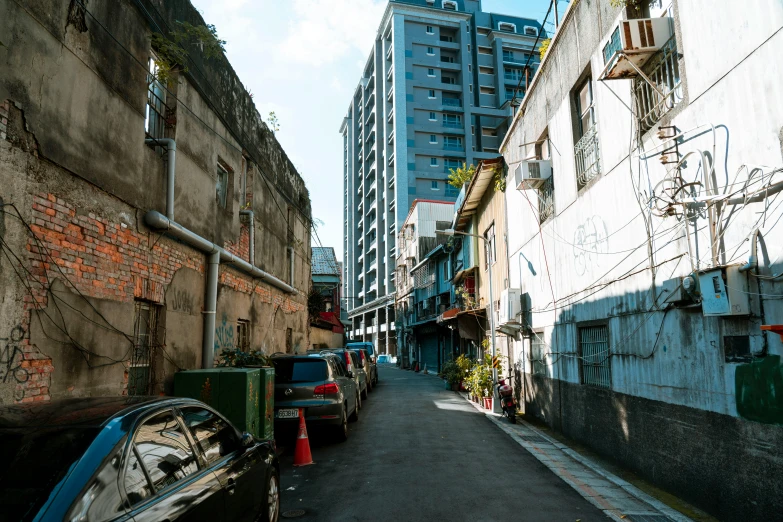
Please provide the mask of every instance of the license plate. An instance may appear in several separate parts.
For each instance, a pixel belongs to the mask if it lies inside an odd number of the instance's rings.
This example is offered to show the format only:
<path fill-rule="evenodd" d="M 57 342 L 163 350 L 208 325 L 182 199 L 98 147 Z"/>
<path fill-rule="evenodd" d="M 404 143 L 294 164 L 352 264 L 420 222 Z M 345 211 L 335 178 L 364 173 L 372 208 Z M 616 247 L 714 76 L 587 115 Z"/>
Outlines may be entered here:
<path fill-rule="evenodd" d="M 297 418 L 299 417 L 298 409 L 278 409 L 275 413 L 275 417 L 280 419 Z"/>

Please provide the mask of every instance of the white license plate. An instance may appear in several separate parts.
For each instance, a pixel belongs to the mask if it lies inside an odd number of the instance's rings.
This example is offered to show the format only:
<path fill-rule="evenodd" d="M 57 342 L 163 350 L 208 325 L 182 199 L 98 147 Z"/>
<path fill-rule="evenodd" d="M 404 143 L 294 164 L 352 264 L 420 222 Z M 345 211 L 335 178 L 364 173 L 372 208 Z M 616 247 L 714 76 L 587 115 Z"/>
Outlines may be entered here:
<path fill-rule="evenodd" d="M 281 419 L 298 418 L 299 414 L 297 409 L 277 409 L 274 417 Z"/>

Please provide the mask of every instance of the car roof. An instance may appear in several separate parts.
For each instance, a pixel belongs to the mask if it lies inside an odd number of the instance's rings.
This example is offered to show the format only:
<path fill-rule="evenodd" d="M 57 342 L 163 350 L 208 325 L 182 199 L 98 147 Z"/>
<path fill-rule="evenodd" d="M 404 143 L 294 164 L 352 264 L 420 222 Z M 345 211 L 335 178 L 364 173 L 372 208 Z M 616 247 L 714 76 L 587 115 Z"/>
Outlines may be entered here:
<path fill-rule="evenodd" d="M 172 397 L 129 397 L 102 397 L 70 398 L 48 401 L 0 406 L 0 429 L 70 426 L 81 427 L 100 427 L 116 417 L 130 417 L 134 419 L 151 409 L 170 404 L 192 403 L 201 404 L 196 400 Z"/>

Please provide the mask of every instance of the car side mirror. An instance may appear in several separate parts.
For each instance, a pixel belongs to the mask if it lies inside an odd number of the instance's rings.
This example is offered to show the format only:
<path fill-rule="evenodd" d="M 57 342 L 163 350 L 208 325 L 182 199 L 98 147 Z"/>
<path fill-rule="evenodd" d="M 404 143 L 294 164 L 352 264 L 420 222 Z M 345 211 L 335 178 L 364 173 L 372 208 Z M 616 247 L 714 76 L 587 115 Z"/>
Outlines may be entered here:
<path fill-rule="evenodd" d="M 241 443 L 243 447 L 248 448 L 246 447 L 251 447 L 255 442 L 253 435 L 247 432 L 243 432 L 241 439 Z"/>

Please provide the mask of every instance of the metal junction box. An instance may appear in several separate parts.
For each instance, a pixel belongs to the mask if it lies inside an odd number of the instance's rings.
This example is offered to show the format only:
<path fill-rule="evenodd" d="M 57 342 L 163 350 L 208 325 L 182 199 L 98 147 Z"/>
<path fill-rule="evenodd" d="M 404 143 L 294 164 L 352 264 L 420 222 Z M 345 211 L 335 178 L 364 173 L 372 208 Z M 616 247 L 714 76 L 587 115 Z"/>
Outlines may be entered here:
<path fill-rule="evenodd" d="M 263 436 L 260 430 L 261 422 L 259 416 L 261 402 L 265 392 L 261 387 L 260 368 L 215 368 L 213 369 L 192 370 L 177 372 L 174 377 L 174 390 L 176 396 L 193 398 L 201 401 L 211 406 L 221 413 L 241 431 L 245 431 L 259 438 Z"/>
<path fill-rule="evenodd" d="M 748 283 L 747 274 L 739 271 L 739 264 L 712 270 L 699 274 L 699 285 L 702 297 L 703 315 L 708 316 L 731 316 L 750 315 L 748 292 Z"/>

